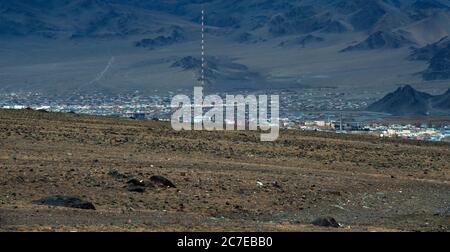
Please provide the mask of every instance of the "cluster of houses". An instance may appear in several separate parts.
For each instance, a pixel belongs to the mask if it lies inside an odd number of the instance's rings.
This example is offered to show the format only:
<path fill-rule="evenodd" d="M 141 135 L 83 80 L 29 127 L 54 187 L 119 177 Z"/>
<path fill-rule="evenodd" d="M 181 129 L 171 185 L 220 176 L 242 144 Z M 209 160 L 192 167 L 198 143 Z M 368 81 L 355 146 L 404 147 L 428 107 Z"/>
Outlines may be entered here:
<path fill-rule="evenodd" d="M 398 124 L 386 124 L 362 122 L 358 121 L 344 122 L 341 120 L 306 120 L 299 122 L 293 123 L 286 119 L 282 120 L 282 125 L 284 128 L 297 129 L 308 131 L 323 131 L 345 133 L 365 133 L 385 138 L 395 138 L 410 139 L 428 141 L 435 141 L 450 142 L 450 126 L 433 127 L 425 124 L 419 126 L 408 124 L 404 125 Z"/>
<path fill-rule="evenodd" d="M 20 94 L 11 93 L 13 94 L 0 94 L 0 107 L 12 109 L 23 109 L 29 107 L 38 110 L 44 110 L 58 112 L 73 112 L 87 114 L 116 116 L 127 117 L 137 119 L 148 119 L 169 120 L 174 109 L 170 107 L 170 98 L 174 95 L 170 93 L 166 95 L 141 96 L 139 93 L 132 93 L 128 95 L 122 95 L 114 97 L 94 93 L 89 95 L 84 95 L 76 96 L 69 100 L 66 98 L 52 99 L 44 97 L 34 93 Z M 310 131 L 323 131 L 354 134 L 355 133 L 365 133 L 385 138 L 397 138 L 412 139 L 430 141 L 441 141 L 450 142 L 450 130 L 449 126 L 430 126 L 425 124 L 421 125 L 409 125 L 370 123 L 371 120 L 360 119 L 376 115 L 369 115 L 362 113 L 342 118 L 342 113 L 338 112 L 334 113 L 306 113 L 285 111 L 282 106 L 280 122 L 282 128 Z M 227 124 L 231 124 L 235 122 L 227 122 Z"/>

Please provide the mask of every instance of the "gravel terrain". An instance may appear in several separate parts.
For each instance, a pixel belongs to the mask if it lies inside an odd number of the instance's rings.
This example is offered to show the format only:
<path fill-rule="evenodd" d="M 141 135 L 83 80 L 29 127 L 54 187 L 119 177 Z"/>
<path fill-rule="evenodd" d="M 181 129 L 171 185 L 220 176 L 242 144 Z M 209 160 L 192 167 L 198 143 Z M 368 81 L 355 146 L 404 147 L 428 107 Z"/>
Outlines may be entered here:
<path fill-rule="evenodd" d="M 0 110 L 0 231 L 450 231 L 450 144 L 380 139 L 368 136 L 346 135 L 293 131 L 281 131 L 279 140 L 272 143 L 259 142 L 259 132 L 174 132 L 168 123 L 117 118 L 41 112 L 28 110 Z M 71 198 L 73 206 L 80 202 L 89 209 L 71 208 L 58 205 L 41 204 L 48 196 L 53 201 Z M 311 224 L 316 218 L 331 216 L 340 224 L 339 228 L 318 226 Z"/>

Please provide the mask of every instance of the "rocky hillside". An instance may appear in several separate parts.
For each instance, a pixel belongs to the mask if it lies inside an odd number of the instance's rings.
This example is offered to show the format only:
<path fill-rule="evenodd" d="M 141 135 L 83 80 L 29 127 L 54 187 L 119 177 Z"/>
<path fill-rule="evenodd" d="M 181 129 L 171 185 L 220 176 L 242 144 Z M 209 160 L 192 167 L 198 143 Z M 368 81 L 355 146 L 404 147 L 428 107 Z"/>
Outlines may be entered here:
<path fill-rule="evenodd" d="M 435 43 L 429 44 L 423 47 L 415 49 L 413 51 L 409 57 L 410 60 L 420 60 L 429 62 L 429 66 L 427 70 L 424 71 L 422 75 L 425 80 L 438 80 L 442 79 L 445 80 L 450 78 L 450 40 L 448 36 L 447 36 Z"/>
<path fill-rule="evenodd" d="M 434 56 L 438 55 L 441 50 L 444 50 L 450 46 L 450 38 L 447 36 L 434 43 L 430 44 L 429 44 L 423 47 L 414 49 L 411 53 L 409 57 L 410 60 L 420 60 L 427 61 L 431 60 Z"/>
<path fill-rule="evenodd" d="M 445 94 L 437 96 L 432 100 L 432 103 L 434 107 L 444 110 L 450 110 L 450 88 Z"/>
<path fill-rule="evenodd" d="M 355 45 L 350 46 L 341 51 L 343 52 L 361 50 L 385 49 L 394 49 L 414 44 L 414 43 L 403 35 L 390 32 L 379 31 L 372 34 L 365 40 Z"/>
<path fill-rule="evenodd" d="M 415 115 L 446 114 L 450 113 L 450 89 L 443 95 L 434 96 L 423 92 L 420 92 L 408 85 L 399 88 L 394 92 L 387 95 L 385 97 L 369 106 L 367 110 L 386 113 L 400 116 Z"/>
<path fill-rule="evenodd" d="M 349 0 L 291 1 L 285 0 L 270 1 L 266 0 L 237 0 L 231 1 L 211 0 L 205 2 L 205 6 L 208 11 L 208 24 L 215 27 L 230 28 L 234 31 L 263 32 L 267 35 L 278 36 L 316 32 L 339 33 L 354 31 L 360 31 L 370 34 L 380 31 L 391 31 L 398 29 L 412 32 L 411 25 L 428 20 L 434 20 L 440 15 L 449 15 L 450 8 L 448 1 L 428 0 L 375 0 L 371 1 Z M 134 0 L 130 1 L 120 0 L 89 0 L 63 1 L 21 0 L 15 1 L 1 0 L 0 5 L 2 24 L 0 34 L 12 34 L 16 35 L 35 34 L 53 36 L 64 34 L 70 34 L 74 36 L 88 36 L 111 35 L 124 36 L 139 33 L 143 34 L 153 32 L 152 28 L 163 23 L 161 19 L 156 13 L 172 16 L 176 16 L 187 21 L 197 22 L 199 18 L 199 9 L 201 1 L 192 0 L 166 1 L 161 0 L 149 1 Z M 447 24 L 436 24 L 443 27 Z"/>
<path fill-rule="evenodd" d="M 301 1 L 283 0 L 205 0 L 206 20 L 207 52 L 209 56 L 219 58 L 230 57 L 238 64 L 248 67 L 247 73 L 219 68 L 215 74 L 222 77 L 209 80 L 214 88 L 222 89 L 242 87 L 240 80 L 245 80 L 250 88 L 280 87 L 301 88 L 305 86 L 332 86 L 350 88 L 369 88 L 400 83 L 423 82 L 416 74 L 422 71 L 424 81 L 449 79 L 447 54 L 443 52 L 429 53 L 425 56 L 411 56 L 418 59 L 426 58 L 429 62 L 418 63 L 406 60 L 411 49 L 414 55 L 421 49 L 438 42 L 450 34 L 450 1 L 446 0 L 305 0 Z M 199 56 L 199 28 L 201 0 L 154 1 L 132 0 L 20 0 L 14 1 L 0 0 L 0 46 L 2 53 L 0 60 L 0 90 L 7 92 L 37 90 L 35 91 L 60 93 L 84 90 L 89 85 L 89 92 L 95 90 L 108 93 L 138 91 L 150 92 L 156 90 L 191 87 L 195 80 L 187 72 L 171 67 L 174 58 L 195 57 Z M 102 78 L 88 85 L 101 72 L 113 55 L 116 61 Z M 374 77 L 384 74 L 382 80 Z"/>
<path fill-rule="evenodd" d="M 428 68 L 423 74 L 423 78 L 426 80 L 438 80 L 442 79 L 445 80 L 450 79 L 450 44 L 436 52 L 432 58 L 429 60 L 430 64 Z"/>

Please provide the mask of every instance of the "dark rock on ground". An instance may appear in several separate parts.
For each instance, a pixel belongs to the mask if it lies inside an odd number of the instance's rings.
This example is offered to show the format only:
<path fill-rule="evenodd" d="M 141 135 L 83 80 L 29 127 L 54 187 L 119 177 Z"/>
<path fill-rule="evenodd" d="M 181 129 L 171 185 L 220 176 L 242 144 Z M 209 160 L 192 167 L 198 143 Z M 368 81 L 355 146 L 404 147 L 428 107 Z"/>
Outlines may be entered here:
<path fill-rule="evenodd" d="M 126 187 L 128 191 L 133 192 L 137 192 L 141 193 L 145 192 L 145 187 L 143 186 L 136 185 L 132 184 L 128 184 L 127 187 Z"/>
<path fill-rule="evenodd" d="M 162 176 L 152 176 L 150 179 L 150 183 L 151 181 L 154 185 L 159 186 L 167 187 L 172 188 L 176 188 L 175 184 L 166 178 Z"/>
<path fill-rule="evenodd" d="M 33 201 L 34 204 L 42 205 L 57 206 L 65 207 L 82 209 L 91 210 L 95 210 L 95 206 L 90 202 L 80 199 L 81 198 L 67 196 L 55 195 L 57 196 L 52 196 Z"/>
<path fill-rule="evenodd" d="M 133 179 L 130 180 L 126 183 L 129 185 L 141 186 L 145 187 L 145 182 L 141 180 Z"/>
<path fill-rule="evenodd" d="M 138 192 L 142 193 L 146 191 L 145 190 L 146 185 L 144 181 L 135 179 L 132 179 L 127 182 L 127 186 L 126 187 L 128 191 L 133 192 Z"/>
<path fill-rule="evenodd" d="M 277 181 L 273 181 L 272 184 L 275 188 L 281 188 L 281 186 L 279 182 Z"/>
<path fill-rule="evenodd" d="M 339 228 L 340 226 L 340 224 L 332 217 L 320 217 L 311 222 L 311 224 L 318 226 L 326 227 L 330 227 Z"/>

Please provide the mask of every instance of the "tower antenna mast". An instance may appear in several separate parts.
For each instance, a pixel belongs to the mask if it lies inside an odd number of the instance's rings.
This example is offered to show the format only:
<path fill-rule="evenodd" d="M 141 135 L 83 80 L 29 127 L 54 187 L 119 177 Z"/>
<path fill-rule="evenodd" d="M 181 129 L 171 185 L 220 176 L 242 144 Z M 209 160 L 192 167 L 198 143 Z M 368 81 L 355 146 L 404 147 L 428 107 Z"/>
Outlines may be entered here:
<path fill-rule="evenodd" d="M 201 86 L 205 87 L 205 63 L 206 65 L 205 56 L 205 10 L 204 5 L 202 2 L 201 9 L 201 76 L 200 78 Z"/>

